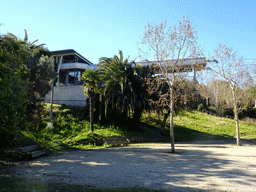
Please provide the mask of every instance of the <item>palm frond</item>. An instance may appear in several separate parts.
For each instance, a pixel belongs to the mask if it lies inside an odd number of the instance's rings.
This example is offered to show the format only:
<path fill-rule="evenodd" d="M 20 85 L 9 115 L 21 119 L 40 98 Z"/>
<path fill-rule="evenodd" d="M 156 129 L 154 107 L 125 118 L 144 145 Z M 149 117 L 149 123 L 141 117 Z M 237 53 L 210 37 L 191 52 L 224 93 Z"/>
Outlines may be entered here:
<path fill-rule="evenodd" d="M 28 36 L 27 31 L 28 30 L 24 29 L 25 33 L 24 41 L 27 42 L 28 40 Z"/>
<path fill-rule="evenodd" d="M 31 43 L 29 44 L 32 45 L 39 40 L 37 39 Z M 41 45 L 42 45 L 42 44 L 41 43 Z M 44 43 L 44 45 L 45 45 L 45 44 Z"/>
<path fill-rule="evenodd" d="M 15 35 L 11 33 L 7 33 L 7 35 L 11 37 L 16 39 L 17 40 L 18 39 Z"/>

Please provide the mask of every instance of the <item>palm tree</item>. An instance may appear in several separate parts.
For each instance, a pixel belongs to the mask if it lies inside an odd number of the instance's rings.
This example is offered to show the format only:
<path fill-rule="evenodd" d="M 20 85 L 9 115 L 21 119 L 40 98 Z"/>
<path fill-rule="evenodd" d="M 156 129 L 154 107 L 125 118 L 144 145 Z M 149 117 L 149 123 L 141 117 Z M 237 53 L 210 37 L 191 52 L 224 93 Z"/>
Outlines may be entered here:
<path fill-rule="evenodd" d="M 92 133 L 93 131 L 93 127 L 94 111 L 95 93 L 97 92 L 97 88 L 99 85 L 99 80 L 98 71 L 85 70 L 83 73 L 81 78 L 80 79 L 84 81 L 83 87 L 84 91 L 84 94 L 88 95 L 89 99 L 90 110 L 90 127 Z"/>
<path fill-rule="evenodd" d="M 102 92 L 105 98 L 105 107 L 106 115 L 110 120 L 115 122 L 116 118 L 120 120 L 120 118 L 124 121 L 126 121 L 127 114 L 129 110 L 130 98 L 129 90 L 127 89 L 126 88 L 126 77 L 124 69 L 127 67 L 128 63 L 128 59 L 123 60 L 123 55 L 121 51 L 119 51 L 119 53 L 120 57 L 116 56 L 116 55 L 112 58 L 108 58 L 104 57 L 100 58 L 99 63 L 98 65 L 101 76 L 104 80 L 106 84 L 103 89 Z"/>
<path fill-rule="evenodd" d="M 98 65 L 101 77 L 103 78 L 106 83 L 104 87 L 102 92 L 105 97 L 105 107 L 106 113 L 109 119 L 120 125 L 122 125 L 126 123 L 128 119 L 128 115 L 130 111 L 134 111 L 134 117 L 139 118 L 142 111 L 144 107 L 146 99 L 144 97 L 142 89 L 143 85 L 142 80 L 137 77 L 135 73 L 135 62 L 129 62 L 127 57 L 124 61 L 122 51 L 119 51 L 119 57 L 115 55 L 113 58 L 108 58 L 104 57 L 100 58 Z"/>
<path fill-rule="evenodd" d="M 42 47 L 46 44 L 35 45 L 33 44 L 39 40 L 37 39 L 32 42 L 32 43 L 28 41 L 28 36 L 26 28 L 25 30 L 24 28 L 25 34 L 23 41 L 21 41 L 21 43 L 26 44 L 31 48 L 37 48 Z M 15 36 L 15 35 L 11 33 L 7 33 L 7 35 L 9 35 L 11 37 L 16 38 L 14 39 L 18 40 L 17 36 Z"/>

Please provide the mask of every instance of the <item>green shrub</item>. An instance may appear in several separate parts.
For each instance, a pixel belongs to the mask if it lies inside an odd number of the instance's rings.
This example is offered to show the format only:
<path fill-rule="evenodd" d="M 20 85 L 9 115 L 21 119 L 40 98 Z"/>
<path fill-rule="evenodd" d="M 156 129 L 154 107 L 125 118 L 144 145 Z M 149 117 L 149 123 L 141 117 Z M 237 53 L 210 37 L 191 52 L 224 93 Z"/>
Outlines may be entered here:
<path fill-rule="evenodd" d="M 205 103 L 201 103 L 197 106 L 197 110 L 200 111 L 201 111 L 206 108 L 204 104 Z"/>

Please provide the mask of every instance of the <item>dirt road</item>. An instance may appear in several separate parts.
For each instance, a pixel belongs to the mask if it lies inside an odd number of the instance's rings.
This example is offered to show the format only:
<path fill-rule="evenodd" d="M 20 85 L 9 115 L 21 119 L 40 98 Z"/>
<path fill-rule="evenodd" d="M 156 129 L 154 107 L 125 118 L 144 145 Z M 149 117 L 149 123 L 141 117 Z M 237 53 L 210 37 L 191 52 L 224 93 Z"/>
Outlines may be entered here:
<path fill-rule="evenodd" d="M 58 152 L 52 156 L 44 157 L 15 167 L 15 175 L 41 179 L 43 181 L 51 181 L 65 183 L 73 183 L 93 186 L 99 188 L 126 187 L 137 186 L 141 186 L 154 189 L 161 189 L 185 191 L 248 191 L 256 191 L 256 146 L 250 145 L 239 147 L 228 144 L 176 144 L 176 149 L 177 153 L 173 154 L 169 153 L 170 149 L 170 144 L 145 144 L 133 145 L 126 147 L 119 147 L 86 151 Z"/>

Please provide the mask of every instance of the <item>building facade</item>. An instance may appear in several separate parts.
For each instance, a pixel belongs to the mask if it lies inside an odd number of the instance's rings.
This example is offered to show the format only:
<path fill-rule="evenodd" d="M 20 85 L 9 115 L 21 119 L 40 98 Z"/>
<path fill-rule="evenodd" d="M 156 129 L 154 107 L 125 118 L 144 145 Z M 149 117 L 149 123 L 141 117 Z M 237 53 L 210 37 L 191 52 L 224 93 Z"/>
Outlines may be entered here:
<path fill-rule="evenodd" d="M 88 60 L 71 48 L 67 50 L 53 51 L 52 54 L 55 60 L 58 65 L 57 74 L 57 82 L 53 89 L 53 104 L 61 104 L 79 106 L 85 106 L 87 97 L 84 95 L 82 87 L 83 83 L 80 79 L 82 73 L 86 70 L 96 70 L 97 66 L 93 64 Z M 45 96 L 45 102 L 50 103 L 51 97 L 51 91 Z"/>

